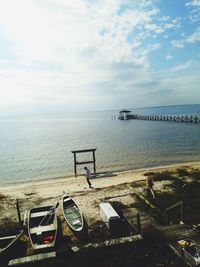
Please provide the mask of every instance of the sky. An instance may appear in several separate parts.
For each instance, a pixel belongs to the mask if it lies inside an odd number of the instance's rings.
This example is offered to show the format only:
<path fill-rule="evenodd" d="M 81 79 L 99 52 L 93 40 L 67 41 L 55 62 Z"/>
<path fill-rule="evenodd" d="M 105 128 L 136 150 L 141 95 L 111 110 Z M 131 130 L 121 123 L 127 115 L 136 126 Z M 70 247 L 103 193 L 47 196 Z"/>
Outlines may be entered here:
<path fill-rule="evenodd" d="M 0 115 L 61 113 L 71 111 L 103 110 L 167 105 L 190 104 L 200 103 L 200 0 L 16 0 L 0 0 Z"/>

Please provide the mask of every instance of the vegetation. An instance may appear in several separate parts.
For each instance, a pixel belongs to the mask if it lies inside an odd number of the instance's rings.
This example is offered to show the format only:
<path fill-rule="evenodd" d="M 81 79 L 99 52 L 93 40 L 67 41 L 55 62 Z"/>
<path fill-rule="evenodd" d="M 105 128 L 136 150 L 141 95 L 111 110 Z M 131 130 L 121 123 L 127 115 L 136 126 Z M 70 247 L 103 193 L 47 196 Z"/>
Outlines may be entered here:
<path fill-rule="evenodd" d="M 164 171 L 162 172 L 161 172 L 154 174 L 152 178 L 153 178 L 154 181 L 164 181 L 169 180 L 169 181 L 177 179 L 175 175 L 175 173 L 168 171 Z"/>
<path fill-rule="evenodd" d="M 19 228 L 19 224 L 15 221 L 12 221 L 14 220 L 8 217 L 5 217 L 2 219 L 1 220 L 0 235 L 3 236 L 8 235 L 13 232 L 15 232 L 15 230 Z"/>
<path fill-rule="evenodd" d="M 191 223 L 195 224 L 200 223 L 200 169 L 192 169 L 185 167 L 183 168 L 179 168 L 174 171 L 152 172 L 145 173 L 145 176 L 149 176 L 153 179 L 155 186 L 156 198 L 154 201 L 151 196 L 148 192 L 144 191 L 143 195 L 144 199 L 138 198 L 137 203 L 134 204 L 135 207 L 147 213 L 153 217 L 158 221 L 161 222 L 163 218 L 163 214 L 165 213 L 165 209 L 175 204 L 180 201 L 184 200 L 185 221 L 187 223 Z M 168 181 L 169 183 L 165 184 L 165 186 L 162 186 L 160 190 L 156 190 L 156 182 Z M 180 218 L 180 207 L 174 210 L 174 216 Z M 152 209 L 152 203 L 156 207 Z M 149 200 L 150 205 L 147 205 Z M 146 198 L 148 201 L 144 201 Z"/>
<path fill-rule="evenodd" d="M 7 196 L 1 193 L 0 194 L 0 201 L 7 198 Z"/>
<path fill-rule="evenodd" d="M 200 170 L 199 169 L 195 169 L 191 171 L 191 178 L 196 181 L 200 181 Z"/>

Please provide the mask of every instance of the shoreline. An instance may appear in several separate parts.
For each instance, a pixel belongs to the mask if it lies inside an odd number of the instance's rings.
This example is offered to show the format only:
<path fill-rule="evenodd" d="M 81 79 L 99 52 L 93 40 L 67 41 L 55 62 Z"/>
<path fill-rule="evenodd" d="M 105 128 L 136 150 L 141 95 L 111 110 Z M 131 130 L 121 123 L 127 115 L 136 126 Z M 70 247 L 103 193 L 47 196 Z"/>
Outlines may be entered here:
<path fill-rule="evenodd" d="M 97 173 L 95 177 L 91 178 L 91 182 L 95 185 L 95 184 L 99 187 L 105 187 L 112 186 L 124 183 L 136 181 L 145 179 L 144 174 L 145 172 L 154 171 L 160 171 L 172 169 L 180 167 L 200 167 L 200 161 L 194 161 L 196 162 L 191 162 L 177 163 L 168 165 L 149 167 L 142 168 L 122 171 L 108 171 Z M 87 185 L 84 178 L 84 174 L 81 174 L 76 176 L 72 175 L 61 177 L 50 178 L 18 183 L 10 185 L 6 185 L 0 186 L 0 193 L 6 193 L 10 194 L 11 192 L 18 191 L 27 190 L 32 188 L 35 189 L 39 187 L 50 186 L 48 187 L 68 186 L 69 188 L 68 192 L 74 192 L 86 189 Z"/>
<path fill-rule="evenodd" d="M 98 173 L 96 178 L 91 179 L 91 181 L 93 188 L 89 188 L 86 180 L 84 176 L 68 177 L 47 180 L 37 181 L 0 188 L 0 229 L 4 229 L 9 225 L 16 225 L 18 221 L 16 206 L 16 200 L 19 200 L 21 216 L 23 218 L 31 208 L 38 206 L 55 205 L 59 203 L 57 214 L 62 220 L 63 217 L 62 202 L 63 191 L 66 191 L 72 197 L 73 197 L 80 208 L 88 225 L 92 228 L 92 225 L 101 221 L 99 210 L 99 203 L 116 201 L 124 205 L 132 205 L 135 201 L 133 197 L 134 194 L 140 194 L 146 190 L 145 181 L 147 172 L 152 172 L 175 171 L 179 168 L 190 169 L 200 169 L 200 161 L 196 162 L 191 162 L 146 168 L 138 170 L 119 172 L 110 172 Z M 165 181 L 160 181 L 155 183 L 155 190 L 157 191 L 161 190 L 165 184 Z"/>

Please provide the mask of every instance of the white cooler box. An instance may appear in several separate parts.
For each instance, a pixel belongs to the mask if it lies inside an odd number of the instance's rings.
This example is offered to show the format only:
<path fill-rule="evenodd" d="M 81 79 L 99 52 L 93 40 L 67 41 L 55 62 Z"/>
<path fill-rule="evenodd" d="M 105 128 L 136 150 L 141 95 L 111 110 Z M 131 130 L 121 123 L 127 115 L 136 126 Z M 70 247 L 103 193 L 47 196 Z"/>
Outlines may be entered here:
<path fill-rule="evenodd" d="M 120 217 L 111 205 L 110 203 L 102 203 L 98 206 L 100 206 L 100 215 L 102 219 L 105 223 L 108 229 L 111 230 L 116 230 L 116 228 L 120 225 L 121 219 Z"/>

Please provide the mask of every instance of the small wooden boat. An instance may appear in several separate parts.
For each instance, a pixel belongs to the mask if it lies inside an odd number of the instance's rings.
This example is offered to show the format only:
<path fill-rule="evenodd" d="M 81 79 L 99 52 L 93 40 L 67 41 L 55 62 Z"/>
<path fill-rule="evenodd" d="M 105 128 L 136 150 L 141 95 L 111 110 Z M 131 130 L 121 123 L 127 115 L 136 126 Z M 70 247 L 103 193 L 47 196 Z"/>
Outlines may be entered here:
<path fill-rule="evenodd" d="M 56 207 L 52 206 L 42 206 L 44 207 L 39 207 L 33 208 L 29 211 L 28 218 L 28 231 L 31 243 L 34 250 L 41 249 L 49 248 L 55 246 L 56 238 L 57 236 L 58 222 L 55 210 L 56 210 L 57 205 Z"/>
<path fill-rule="evenodd" d="M 82 214 L 78 206 L 74 200 L 65 192 L 63 192 L 63 211 L 64 217 L 69 226 L 72 230 L 76 232 L 80 232 L 83 228 L 84 223 Z"/>
<path fill-rule="evenodd" d="M 4 236 L 0 237 L 0 255 L 4 255 L 7 252 L 13 248 L 14 248 L 14 246 L 20 238 L 23 233 L 23 230 L 20 230 L 20 231 L 12 235 L 6 236 Z"/>
<path fill-rule="evenodd" d="M 179 240 L 178 243 L 179 248 L 178 248 L 181 255 L 184 260 L 191 266 L 200 266 L 200 251 L 195 241 L 190 239 L 185 239 L 187 240 Z"/>

